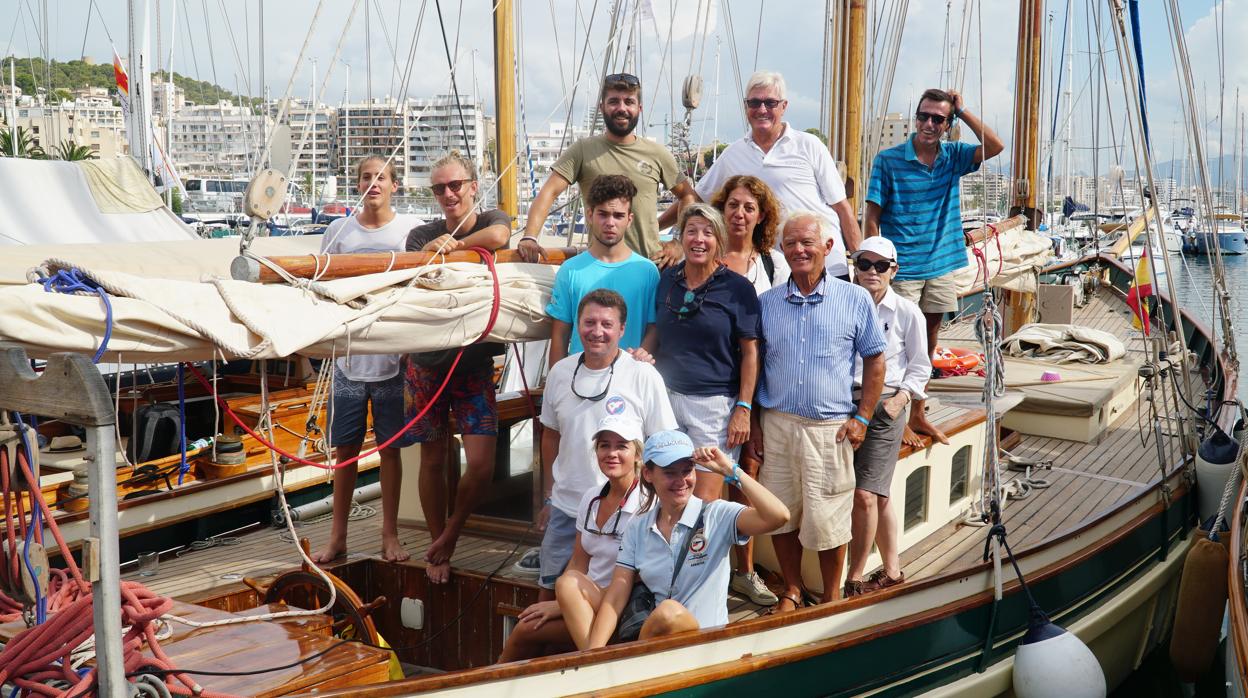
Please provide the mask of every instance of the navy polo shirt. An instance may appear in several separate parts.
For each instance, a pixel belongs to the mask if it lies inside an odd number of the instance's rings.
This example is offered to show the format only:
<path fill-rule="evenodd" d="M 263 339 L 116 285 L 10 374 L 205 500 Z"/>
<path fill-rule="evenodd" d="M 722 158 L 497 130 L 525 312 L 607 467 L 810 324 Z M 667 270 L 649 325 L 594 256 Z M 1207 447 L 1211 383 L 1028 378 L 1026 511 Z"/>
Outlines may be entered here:
<path fill-rule="evenodd" d="M 747 279 L 723 266 L 719 267 L 703 286 L 692 289 L 695 298 L 690 304 L 684 301 L 686 291 L 683 262 L 662 272 L 656 294 L 656 325 L 659 339 L 656 366 L 669 389 L 681 394 L 699 396 L 721 395 L 736 396 L 739 390 L 741 358 L 739 342 L 742 338 L 758 339 L 761 335 L 760 305 L 756 291 Z M 697 311 L 682 317 L 674 311 L 684 306 L 691 307 L 698 305 L 699 298 L 701 303 Z"/>

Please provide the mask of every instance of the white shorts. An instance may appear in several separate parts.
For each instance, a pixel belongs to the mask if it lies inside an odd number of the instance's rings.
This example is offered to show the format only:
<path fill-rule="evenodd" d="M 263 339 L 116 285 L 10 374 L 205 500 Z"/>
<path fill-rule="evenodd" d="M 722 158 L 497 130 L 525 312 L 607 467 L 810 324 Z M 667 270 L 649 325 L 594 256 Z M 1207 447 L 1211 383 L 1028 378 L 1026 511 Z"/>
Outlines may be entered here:
<path fill-rule="evenodd" d="M 669 401 L 680 431 L 687 434 L 695 447 L 715 445 L 735 461 L 739 458 L 740 446 L 730 450 L 727 445 L 728 425 L 736 403 L 736 396 L 690 396 L 668 390 Z M 697 465 L 698 470 L 710 472 L 706 469 Z"/>

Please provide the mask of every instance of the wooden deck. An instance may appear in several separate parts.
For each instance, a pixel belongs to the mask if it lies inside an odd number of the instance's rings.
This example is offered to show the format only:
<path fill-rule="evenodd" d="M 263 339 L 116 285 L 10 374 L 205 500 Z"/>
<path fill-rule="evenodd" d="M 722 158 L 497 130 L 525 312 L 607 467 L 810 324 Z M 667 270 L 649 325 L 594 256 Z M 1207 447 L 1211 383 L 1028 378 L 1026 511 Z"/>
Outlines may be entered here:
<path fill-rule="evenodd" d="M 1007 502 L 1003 517 L 1012 547 L 1017 553 L 1057 533 L 1069 530 L 1137 493 L 1161 475 L 1157 445 L 1153 437 L 1147 393 L 1142 390 L 1140 398 L 1092 443 L 1024 435 L 1011 452 L 1021 458 L 1052 462 L 1053 469 L 1036 471 L 1032 476 L 1049 481 L 1049 488 L 1033 490 L 1025 499 Z M 902 554 L 902 566 L 908 580 L 924 577 L 981 561 L 986 533 L 984 528 L 952 522 Z M 1100 288 L 1084 307 L 1076 309 L 1074 323 L 1112 333 L 1125 343 L 1129 355 L 1144 355 L 1144 340 L 1130 326 L 1128 309 L 1109 289 Z M 973 317 L 964 317 L 942 330 L 941 338 L 958 342 L 974 341 Z M 1169 466 L 1180 459 L 1177 429 L 1163 423 L 1163 446 Z M 1147 440 L 1141 437 L 1141 425 L 1147 425 Z M 1010 472 L 1009 480 L 1024 474 Z M 1196 376 L 1189 377 L 1193 385 L 1199 383 Z M 1167 415 L 1171 411 L 1163 408 L 1157 412 Z"/>

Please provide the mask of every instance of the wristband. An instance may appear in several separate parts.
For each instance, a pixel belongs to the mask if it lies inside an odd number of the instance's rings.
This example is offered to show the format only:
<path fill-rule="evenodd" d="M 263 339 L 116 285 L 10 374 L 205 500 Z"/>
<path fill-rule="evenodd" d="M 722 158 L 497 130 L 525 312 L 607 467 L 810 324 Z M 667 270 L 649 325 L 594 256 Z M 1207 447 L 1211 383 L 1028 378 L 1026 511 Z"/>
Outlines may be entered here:
<path fill-rule="evenodd" d="M 725 484 L 735 485 L 739 488 L 741 484 L 740 477 L 741 468 L 738 465 L 734 463 L 732 473 L 724 477 Z"/>
<path fill-rule="evenodd" d="M 547 506 L 551 504 L 553 500 L 551 496 L 546 496 L 543 500 L 543 506 Z"/>
<path fill-rule="evenodd" d="M 744 408 L 748 411 L 752 411 L 752 405 L 745 401 L 736 401 L 735 406 Z"/>
<path fill-rule="evenodd" d="M 953 117 L 956 119 L 961 119 L 964 109 L 955 109 L 953 112 Z"/>
<path fill-rule="evenodd" d="M 519 239 L 517 244 L 526 240 L 531 240 L 535 242 L 540 244 L 539 240 L 535 236 L 529 235 L 524 235 Z"/>
<path fill-rule="evenodd" d="M 854 414 L 852 418 L 860 422 L 865 426 L 869 426 L 870 422 L 867 418 L 864 417 L 859 414 Z"/>

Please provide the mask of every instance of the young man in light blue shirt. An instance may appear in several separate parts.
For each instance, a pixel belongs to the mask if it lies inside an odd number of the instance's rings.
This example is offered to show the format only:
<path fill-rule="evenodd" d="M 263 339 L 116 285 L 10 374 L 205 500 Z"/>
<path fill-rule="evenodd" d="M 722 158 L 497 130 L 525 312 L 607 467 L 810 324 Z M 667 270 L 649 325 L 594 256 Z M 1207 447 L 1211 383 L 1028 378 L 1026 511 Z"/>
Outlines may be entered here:
<path fill-rule="evenodd" d="M 586 198 L 592 242 L 587 252 L 565 261 L 557 273 L 551 299 L 546 311 L 553 321 L 548 364 L 553 367 L 560 359 L 583 350 L 580 339 L 572 331 L 581 297 L 600 287 L 616 291 L 624 298 L 630 319 L 619 345 L 625 350 L 640 347 L 645 336 L 655 331 L 655 294 L 660 276 L 656 265 L 645 257 L 632 251 L 624 242 L 624 236 L 632 221 L 631 202 L 637 191 L 633 182 L 623 175 L 600 175 L 593 180 Z"/>

